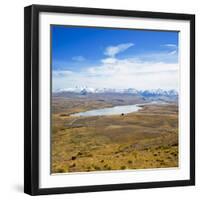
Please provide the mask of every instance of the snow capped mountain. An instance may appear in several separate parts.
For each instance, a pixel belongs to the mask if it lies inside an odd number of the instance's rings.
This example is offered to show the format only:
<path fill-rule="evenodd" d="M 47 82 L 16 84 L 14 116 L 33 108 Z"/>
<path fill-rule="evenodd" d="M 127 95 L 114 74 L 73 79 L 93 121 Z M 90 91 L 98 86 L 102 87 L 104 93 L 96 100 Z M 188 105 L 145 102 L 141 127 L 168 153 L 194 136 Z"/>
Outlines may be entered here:
<path fill-rule="evenodd" d="M 76 93 L 80 94 L 85 95 L 89 93 L 101 93 L 99 94 L 108 93 L 115 93 L 128 94 L 139 95 L 145 97 L 152 97 L 165 96 L 169 97 L 174 96 L 178 96 L 178 92 L 175 90 L 165 90 L 158 88 L 160 89 L 144 90 L 137 90 L 133 88 L 122 89 L 106 88 L 90 88 L 86 86 L 82 87 L 77 87 L 73 88 L 59 89 L 54 92 L 57 93 L 64 93 L 62 92 Z"/>
<path fill-rule="evenodd" d="M 140 94 L 143 96 L 149 97 L 149 96 L 153 97 L 154 96 L 178 96 L 178 92 L 175 90 L 168 90 L 158 89 L 154 89 L 152 90 L 148 90 L 140 91 Z"/>
<path fill-rule="evenodd" d="M 95 89 L 95 93 L 132 93 L 133 94 L 138 93 L 138 91 L 132 88 L 124 89 L 120 89 L 106 88 L 102 88 L 100 89 Z"/>
<path fill-rule="evenodd" d="M 94 88 L 82 87 L 77 87 L 73 88 L 69 88 L 59 89 L 54 92 L 56 93 L 65 92 L 80 93 L 82 92 L 95 93 L 95 89 Z"/>

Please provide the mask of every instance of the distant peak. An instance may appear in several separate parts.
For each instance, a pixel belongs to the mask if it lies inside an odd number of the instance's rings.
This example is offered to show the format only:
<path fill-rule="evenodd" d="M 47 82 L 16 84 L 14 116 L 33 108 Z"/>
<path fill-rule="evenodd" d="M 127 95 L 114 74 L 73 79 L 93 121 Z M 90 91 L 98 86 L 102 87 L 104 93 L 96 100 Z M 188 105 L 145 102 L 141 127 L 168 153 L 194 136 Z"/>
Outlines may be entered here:
<path fill-rule="evenodd" d="M 160 88 L 156 89 L 142 90 L 138 90 L 134 88 L 121 89 L 111 88 L 93 88 L 85 86 L 75 86 L 74 88 L 70 88 L 58 89 L 55 91 L 53 92 L 58 93 L 63 92 L 78 93 L 82 94 L 93 93 L 116 93 L 133 94 L 138 94 L 144 96 L 178 96 L 178 92 L 175 90 L 174 89 L 166 90 Z"/>

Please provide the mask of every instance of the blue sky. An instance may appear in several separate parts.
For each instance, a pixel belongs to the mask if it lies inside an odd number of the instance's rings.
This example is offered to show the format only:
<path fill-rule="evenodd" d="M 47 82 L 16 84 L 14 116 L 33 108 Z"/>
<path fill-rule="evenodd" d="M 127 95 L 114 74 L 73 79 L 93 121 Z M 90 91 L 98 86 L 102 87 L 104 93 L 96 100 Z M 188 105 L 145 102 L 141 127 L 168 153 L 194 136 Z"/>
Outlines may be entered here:
<path fill-rule="evenodd" d="M 130 87 L 138 89 L 154 89 L 160 87 L 164 89 L 177 89 L 178 85 L 178 32 L 155 31 L 122 29 L 99 28 L 60 26 L 52 26 L 52 59 L 53 81 L 53 88 L 54 90 L 62 88 L 77 87 L 76 86 L 80 87 L 84 86 L 96 88 L 106 87 L 115 88 L 128 88 Z"/>

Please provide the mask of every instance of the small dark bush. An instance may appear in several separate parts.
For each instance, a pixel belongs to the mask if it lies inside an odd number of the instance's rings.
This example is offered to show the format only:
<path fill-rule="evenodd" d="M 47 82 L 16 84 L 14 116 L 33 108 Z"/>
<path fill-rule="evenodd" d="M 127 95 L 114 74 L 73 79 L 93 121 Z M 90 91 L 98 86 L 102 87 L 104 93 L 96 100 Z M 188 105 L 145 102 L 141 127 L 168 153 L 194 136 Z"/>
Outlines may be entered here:
<path fill-rule="evenodd" d="M 76 158 L 76 156 L 72 156 L 72 158 L 70 159 L 75 160 Z"/>
<path fill-rule="evenodd" d="M 71 166 L 70 164 L 70 167 L 75 167 L 76 165 L 74 162 Z"/>
<path fill-rule="evenodd" d="M 98 166 L 94 166 L 95 171 L 96 170 L 100 170 L 101 168 Z"/>
<path fill-rule="evenodd" d="M 82 155 L 81 151 L 80 153 L 79 151 L 77 155 L 79 156 Z"/>
<path fill-rule="evenodd" d="M 56 173 L 64 173 L 66 171 L 64 169 L 60 168 L 56 170 Z"/>
<path fill-rule="evenodd" d="M 126 169 L 126 166 L 121 166 L 122 171 L 123 170 Z"/>
<path fill-rule="evenodd" d="M 69 116 L 67 114 L 60 114 L 61 117 Z"/>

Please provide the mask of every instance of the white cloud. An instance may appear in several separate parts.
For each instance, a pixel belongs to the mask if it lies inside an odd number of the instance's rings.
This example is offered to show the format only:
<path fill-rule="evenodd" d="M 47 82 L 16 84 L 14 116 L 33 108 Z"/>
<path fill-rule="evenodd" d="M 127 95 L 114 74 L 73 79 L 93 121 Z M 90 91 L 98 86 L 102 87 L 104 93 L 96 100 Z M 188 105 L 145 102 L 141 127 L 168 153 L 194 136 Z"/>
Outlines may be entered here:
<path fill-rule="evenodd" d="M 72 75 L 74 73 L 72 71 L 64 70 L 54 70 L 53 73 L 53 77 L 60 77 L 58 78 L 63 77 L 65 77 L 69 75 Z"/>
<path fill-rule="evenodd" d="M 175 44 L 164 44 L 163 46 L 167 47 L 176 48 L 177 48 L 177 45 Z"/>
<path fill-rule="evenodd" d="M 133 46 L 135 45 L 132 43 L 123 43 L 125 44 L 120 44 L 115 46 L 111 46 L 107 47 L 104 53 L 106 55 L 110 57 L 115 57 L 115 55 L 117 55 L 119 53 L 124 51 Z"/>
<path fill-rule="evenodd" d="M 69 71 L 53 71 L 53 91 L 62 88 L 73 88 L 77 86 L 86 86 L 92 88 L 115 88 L 117 89 L 132 88 L 144 90 L 145 89 L 155 89 L 159 88 L 166 89 L 178 89 L 178 74 L 179 66 L 177 62 L 177 49 L 176 45 L 172 44 L 168 44 L 164 45 L 171 49 L 171 52 L 157 53 L 146 54 L 135 57 L 123 59 L 119 59 L 115 57 L 117 54 L 126 50 L 134 45 L 133 43 L 127 43 L 123 44 L 120 44 L 116 46 L 111 46 L 107 47 L 104 53 L 108 57 L 101 60 L 101 64 L 95 66 L 91 66 L 85 67 L 81 70 L 77 72 Z M 78 60 L 82 60 L 82 57 L 78 58 Z"/>
<path fill-rule="evenodd" d="M 84 58 L 86 57 L 80 56 L 75 56 L 71 58 L 73 59 L 71 60 L 79 62 L 87 60 Z"/>
<path fill-rule="evenodd" d="M 160 62 L 169 63 L 176 63 L 178 59 L 177 50 L 170 50 L 170 51 L 155 53 L 156 52 L 147 54 L 139 55 L 134 59 L 136 59 L 144 61 L 152 62 L 156 63 Z"/>
<path fill-rule="evenodd" d="M 169 52 L 169 55 L 173 55 L 177 54 L 177 50 L 172 50 L 174 51 Z"/>
<path fill-rule="evenodd" d="M 66 73 L 62 71 L 60 78 L 55 76 L 53 72 L 53 87 L 54 89 L 74 87 L 77 86 L 82 86 L 84 85 L 93 88 L 101 88 L 105 87 L 110 88 L 118 88 L 116 89 L 125 88 L 148 89 L 164 88 L 162 89 L 178 89 L 178 71 L 179 65 L 176 63 L 150 62 L 146 62 L 140 61 L 136 59 L 115 59 L 114 62 L 104 62 L 98 66 L 87 67 L 84 71 L 75 72 L 71 72 L 67 71 Z"/>
<path fill-rule="evenodd" d="M 179 52 L 178 51 L 177 52 L 178 48 L 176 44 L 165 44 L 161 46 L 167 47 L 170 51 L 168 54 L 169 55 L 175 55 Z"/>
<path fill-rule="evenodd" d="M 153 73 L 157 74 L 155 73 L 172 72 L 178 70 L 178 65 L 173 63 L 169 63 L 155 62 L 157 63 L 150 62 L 146 62 L 138 61 L 130 59 L 124 59 L 118 60 L 116 58 L 114 63 L 105 63 L 99 66 L 96 66 L 88 68 L 86 72 L 87 73 L 90 75 L 97 76 L 105 76 L 109 75 L 113 77 L 114 76 L 128 76 L 142 74 Z"/>
<path fill-rule="evenodd" d="M 102 59 L 101 62 L 105 64 L 113 64 L 117 62 L 117 60 L 118 59 L 114 58 L 109 57 L 109 58 Z"/>

